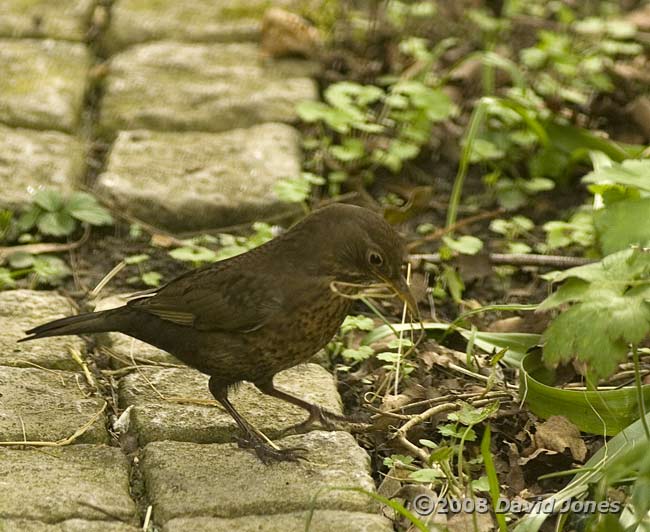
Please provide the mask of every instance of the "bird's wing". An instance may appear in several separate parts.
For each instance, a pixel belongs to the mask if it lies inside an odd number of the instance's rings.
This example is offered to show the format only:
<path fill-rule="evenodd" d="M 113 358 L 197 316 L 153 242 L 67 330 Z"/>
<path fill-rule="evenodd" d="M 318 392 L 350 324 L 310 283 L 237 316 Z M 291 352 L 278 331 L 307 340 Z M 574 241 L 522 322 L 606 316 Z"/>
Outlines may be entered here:
<path fill-rule="evenodd" d="M 249 332 L 262 327 L 283 310 L 285 299 L 277 289 L 277 281 L 266 272 L 254 273 L 232 268 L 226 268 L 215 265 L 189 272 L 172 281 L 154 293 L 129 301 L 129 306 L 156 316 L 164 320 L 203 331 L 232 331 Z"/>

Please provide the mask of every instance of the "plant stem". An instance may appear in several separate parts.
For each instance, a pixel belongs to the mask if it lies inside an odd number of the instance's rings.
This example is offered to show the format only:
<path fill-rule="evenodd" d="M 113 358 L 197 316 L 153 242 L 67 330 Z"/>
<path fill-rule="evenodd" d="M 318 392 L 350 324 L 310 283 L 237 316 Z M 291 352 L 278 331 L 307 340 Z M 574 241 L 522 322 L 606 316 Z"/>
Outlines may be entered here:
<path fill-rule="evenodd" d="M 646 417 L 646 413 L 643 389 L 640 373 L 639 359 L 638 346 L 634 343 L 632 347 L 634 366 L 635 381 L 638 397 L 639 406 L 641 417 L 641 421 L 647 438 L 650 442 L 650 429 Z"/>
<path fill-rule="evenodd" d="M 456 222 L 464 181 L 469 167 L 471 151 L 480 126 L 482 124 L 486 111 L 487 104 L 491 100 L 488 98 L 482 98 L 472 113 L 469 124 L 467 133 L 465 137 L 465 143 L 458 170 L 454 183 L 450 198 L 449 207 L 447 214 L 446 227 L 450 227 Z"/>

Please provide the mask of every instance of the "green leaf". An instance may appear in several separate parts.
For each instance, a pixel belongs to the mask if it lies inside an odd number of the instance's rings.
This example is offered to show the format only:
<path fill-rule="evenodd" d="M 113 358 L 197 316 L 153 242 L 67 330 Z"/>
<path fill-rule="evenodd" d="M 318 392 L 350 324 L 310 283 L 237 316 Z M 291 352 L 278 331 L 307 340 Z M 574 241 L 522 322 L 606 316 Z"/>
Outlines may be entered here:
<path fill-rule="evenodd" d="M 353 316 L 349 314 L 345 319 L 341 327 L 341 331 L 344 335 L 353 330 L 357 330 L 370 331 L 374 329 L 374 323 L 372 319 L 366 316 L 360 315 Z"/>
<path fill-rule="evenodd" d="M 470 162 L 474 164 L 484 161 L 492 161 L 501 159 L 505 157 L 506 153 L 494 143 L 485 139 L 480 138 L 476 138 L 472 144 L 470 155 Z"/>
<path fill-rule="evenodd" d="M 39 255 L 34 258 L 33 269 L 38 284 L 44 282 L 53 285 L 57 285 L 61 283 L 64 278 L 70 276 L 72 273 L 70 269 L 64 261 L 57 257 L 48 255 Z"/>
<path fill-rule="evenodd" d="M 296 107 L 296 111 L 300 119 L 306 122 L 315 122 L 324 119 L 331 108 L 327 105 L 318 101 L 307 100 L 298 103 Z"/>
<path fill-rule="evenodd" d="M 144 283 L 148 286 L 154 287 L 159 286 L 163 276 L 159 272 L 153 271 L 142 274 L 141 278 Z"/>
<path fill-rule="evenodd" d="M 418 482 L 428 483 L 437 482 L 447 477 L 442 470 L 443 469 L 437 468 L 428 468 L 424 469 L 420 469 L 409 474 L 409 479 Z"/>
<path fill-rule="evenodd" d="M 559 290 L 540 305 L 542 310 L 568 302 L 574 302 L 573 306 L 555 318 L 543 335 L 544 346 L 543 355 L 544 361 L 551 367 L 574 360 L 580 361 L 589 377 L 602 378 L 609 376 L 616 368 L 618 363 L 626 358 L 629 344 L 638 344 L 650 334 L 650 253 L 637 250 L 628 249 L 605 257 L 600 263 L 573 268 L 555 276 L 557 280 L 569 279 Z"/>
<path fill-rule="evenodd" d="M 23 269 L 28 268 L 32 266 L 34 262 L 34 257 L 32 254 L 24 252 L 15 252 L 7 257 L 7 261 L 12 269 Z"/>
<path fill-rule="evenodd" d="M 589 173 L 582 178 L 582 182 L 586 183 L 605 184 L 618 184 L 639 189 L 650 193 L 650 160 L 647 159 L 643 160 L 627 159 L 620 163 L 613 163 L 609 166 L 602 167 Z"/>
<path fill-rule="evenodd" d="M 344 138 L 342 145 L 334 145 L 329 148 L 330 153 L 336 158 L 344 162 L 350 162 L 362 158 L 365 154 L 365 145 L 362 140 L 354 138 Z"/>
<path fill-rule="evenodd" d="M 19 231 L 23 232 L 28 231 L 34 227 L 40 217 L 44 212 L 42 208 L 34 204 L 27 209 L 20 217 L 17 222 L 17 227 Z"/>
<path fill-rule="evenodd" d="M 309 196 L 311 192 L 311 184 L 306 180 L 300 177 L 296 178 L 292 178 L 282 179 L 276 182 L 273 186 L 273 191 L 280 200 L 291 203 L 295 203 L 304 202 Z"/>
<path fill-rule="evenodd" d="M 551 190 L 555 187 L 555 182 L 550 179 L 539 177 L 534 177 L 534 178 L 523 180 L 521 180 L 521 185 L 527 192 L 534 193 Z"/>
<path fill-rule="evenodd" d="M 145 254 L 137 254 L 139 255 L 134 255 L 126 257 L 123 259 L 125 264 L 129 265 L 138 264 L 146 261 L 150 259 L 149 255 Z"/>
<path fill-rule="evenodd" d="M 55 212 L 45 212 L 38 220 L 37 227 L 41 233 L 56 236 L 66 236 L 71 234 L 75 229 L 77 224 L 74 218 L 65 212 L 61 211 Z"/>
<path fill-rule="evenodd" d="M 55 190 L 48 189 L 44 190 L 41 190 L 34 195 L 33 203 L 37 205 L 46 211 L 53 212 L 59 211 L 63 208 L 64 202 L 60 193 Z"/>
<path fill-rule="evenodd" d="M 519 394 L 534 414 L 545 419 L 555 415 L 563 415 L 576 424 L 581 431 L 594 434 L 605 434 L 609 436 L 615 434 L 639 417 L 638 390 L 633 386 L 613 389 L 585 390 L 564 389 L 556 386 L 556 373 L 546 368 L 538 351 L 527 355 L 522 362 L 519 376 L 520 382 Z M 647 403 L 650 399 L 650 385 L 644 385 L 642 391 Z"/>
<path fill-rule="evenodd" d="M 352 348 L 348 348 L 343 350 L 341 354 L 343 358 L 349 361 L 360 362 L 369 358 L 374 354 L 374 350 L 368 346 L 361 346 L 356 349 Z"/>
<path fill-rule="evenodd" d="M 16 285 L 15 282 L 11 274 L 10 270 L 6 268 L 0 267 L 0 289 L 2 289 Z"/>
<path fill-rule="evenodd" d="M 109 225 L 113 223 L 113 219 L 108 210 L 101 206 L 92 195 L 82 192 L 75 192 L 65 201 L 65 211 L 75 218 L 81 221 L 86 222 L 92 225 Z"/>
<path fill-rule="evenodd" d="M 401 160 L 406 160 L 414 158 L 419 154 L 420 148 L 416 144 L 401 141 L 398 139 L 394 139 L 389 146 L 388 151 L 389 154 Z"/>
<path fill-rule="evenodd" d="M 499 402 L 495 401 L 485 406 L 477 408 L 467 403 L 463 403 L 460 410 L 457 412 L 451 413 L 447 416 L 451 420 L 457 421 L 467 426 L 475 425 L 485 420 L 499 410 Z"/>
<path fill-rule="evenodd" d="M 620 201 L 593 212 L 594 222 L 603 254 L 608 255 L 628 247 L 634 244 L 645 246 L 650 245 L 650 198 Z"/>
<path fill-rule="evenodd" d="M 453 238 L 447 235 L 442 237 L 443 242 L 454 251 L 463 254 L 470 255 L 474 255 L 480 251 L 483 247 L 483 242 L 479 238 L 468 235 L 464 235 L 456 239 Z"/>
<path fill-rule="evenodd" d="M 200 246 L 193 247 L 183 247 L 177 248 L 169 252 L 170 256 L 177 260 L 192 262 L 214 262 L 217 258 L 216 253 L 210 249 Z"/>

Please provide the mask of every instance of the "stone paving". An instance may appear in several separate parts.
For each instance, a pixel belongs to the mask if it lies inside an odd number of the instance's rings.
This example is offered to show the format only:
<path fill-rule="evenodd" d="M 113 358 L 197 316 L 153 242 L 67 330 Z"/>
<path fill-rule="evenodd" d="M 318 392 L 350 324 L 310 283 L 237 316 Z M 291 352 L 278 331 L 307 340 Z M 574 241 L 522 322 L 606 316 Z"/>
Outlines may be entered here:
<path fill-rule="evenodd" d="M 212 0 L 116 0 L 109 6 L 96 0 L 0 0 L 0 205 L 15 208 L 26 204 L 37 187 L 90 189 L 113 206 L 147 222 L 175 230 L 210 228 L 253 220 L 279 212 L 283 207 L 271 190 L 277 179 L 300 175 L 300 139 L 293 126 L 295 101 L 317 97 L 313 64 L 298 60 L 262 61 L 256 41 L 263 9 L 288 2 L 229 0 L 215 4 Z M 18 290 L 0 293 L 0 441 L 33 443 L 0 447 L 0 532 L 140 531 L 148 508 L 152 508 L 149 531 L 277 531 L 324 530 L 379 532 L 393 530 L 370 497 L 343 487 L 375 491 L 368 456 L 348 433 L 316 430 L 280 440 L 280 445 L 306 448 L 308 462 L 263 465 L 250 451 L 237 447 L 238 428 L 209 396 L 205 377 L 160 350 L 115 333 L 98 336 L 94 352 L 81 337 L 54 338 L 17 344 L 25 329 L 42 322 L 75 313 L 75 305 L 57 292 Z M 243 384 L 232 396 L 233 403 L 273 438 L 307 414 Z M 340 412 L 341 404 L 332 375 L 316 364 L 306 364 L 279 374 L 276 383 L 286 390 Z M 98 177 L 85 158 L 96 138 L 110 145 Z M 91 24 L 108 24 L 98 32 Z"/>

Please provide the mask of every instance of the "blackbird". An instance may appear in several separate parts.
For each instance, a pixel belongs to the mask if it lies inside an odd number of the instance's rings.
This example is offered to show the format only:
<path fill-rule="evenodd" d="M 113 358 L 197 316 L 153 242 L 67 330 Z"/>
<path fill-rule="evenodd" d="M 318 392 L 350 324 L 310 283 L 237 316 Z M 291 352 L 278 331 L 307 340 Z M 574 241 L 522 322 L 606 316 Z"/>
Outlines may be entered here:
<path fill-rule="evenodd" d="M 276 373 L 306 361 L 329 342 L 351 309 L 354 300 L 345 296 L 345 287 L 382 283 L 403 300 L 413 315 L 417 314 L 417 306 L 401 273 L 401 264 L 405 257 L 404 241 L 381 216 L 364 208 L 343 204 L 334 204 L 315 211 L 282 235 L 246 253 L 184 273 L 164 286 L 142 293 L 120 308 L 62 318 L 31 329 L 21 341 L 54 336 L 117 331 L 141 340 L 167 351 L 188 365 L 210 376 L 209 391 L 234 419 L 245 435 L 239 444 L 251 447 L 264 462 L 298 459 L 296 449 L 283 449 L 274 444 L 238 412 L 228 399 L 228 389 L 243 380 L 251 382 L 262 392 L 300 407 L 309 412 L 309 418 L 299 426 L 306 426 L 318 421 L 327 426 L 343 417 L 274 387 L 273 378 Z"/>

